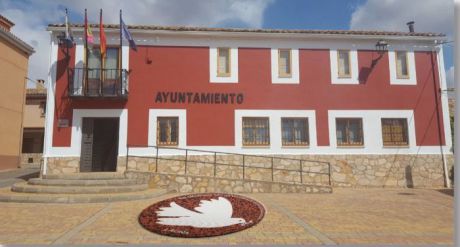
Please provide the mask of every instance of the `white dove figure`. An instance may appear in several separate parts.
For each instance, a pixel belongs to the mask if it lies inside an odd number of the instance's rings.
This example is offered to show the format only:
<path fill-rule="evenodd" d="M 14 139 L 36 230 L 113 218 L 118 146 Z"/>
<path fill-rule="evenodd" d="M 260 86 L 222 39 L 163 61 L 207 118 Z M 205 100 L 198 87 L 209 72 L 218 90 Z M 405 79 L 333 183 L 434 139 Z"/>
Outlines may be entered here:
<path fill-rule="evenodd" d="M 180 206 L 174 202 L 171 202 L 169 207 L 161 207 L 157 212 L 157 224 L 177 226 L 190 226 L 200 228 L 208 228 L 223 227 L 238 224 L 244 224 L 247 222 L 242 218 L 232 218 L 233 209 L 230 201 L 223 197 L 218 197 L 218 199 L 205 200 L 201 200 L 198 207 L 194 208 L 195 212 Z"/>

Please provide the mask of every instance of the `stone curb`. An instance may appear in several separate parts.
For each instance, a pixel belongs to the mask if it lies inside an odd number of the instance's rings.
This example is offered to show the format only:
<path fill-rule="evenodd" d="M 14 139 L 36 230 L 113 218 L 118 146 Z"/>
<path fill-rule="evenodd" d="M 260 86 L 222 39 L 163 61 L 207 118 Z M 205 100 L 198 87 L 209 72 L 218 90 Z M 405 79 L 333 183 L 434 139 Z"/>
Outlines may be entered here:
<path fill-rule="evenodd" d="M 90 173 L 84 173 L 64 174 L 55 174 L 43 175 L 44 180 L 45 179 L 59 179 L 78 180 L 86 180 L 115 179 L 122 179 L 126 178 L 124 174 L 125 173 L 109 172 L 92 172 Z"/>
<path fill-rule="evenodd" d="M 65 203 L 69 204 L 76 203 L 98 203 L 107 202 L 128 201 L 135 200 L 148 199 L 160 196 L 169 193 L 169 191 L 162 189 L 151 189 L 141 193 L 123 193 L 111 195 L 104 194 L 82 195 L 43 194 L 25 194 L 21 193 L 6 195 L 0 195 L 0 202 L 32 203 Z"/>
<path fill-rule="evenodd" d="M 28 185 L 55 186 L 124 186 L 133 185 L 144 184 L 144 182 L 139 180 L 123 178 L 124 179 L 107 179 L 103 180 L 87 179 L 78 180 L 74 179 L 48 179 L 32 178 L 28 180 Z"/>
<path fill-rule="evenodd" d="M 11 186 L 11 191 L 15 192 L 32 193 L 57 194 L 88 194 L 111 193 L 119 193 L 141 191 L 148 189 L 148 184 L 141 184 L 121 186 L 51 186 L 33 185 L 29 185 L 25 183 L 18 183 Z"/>

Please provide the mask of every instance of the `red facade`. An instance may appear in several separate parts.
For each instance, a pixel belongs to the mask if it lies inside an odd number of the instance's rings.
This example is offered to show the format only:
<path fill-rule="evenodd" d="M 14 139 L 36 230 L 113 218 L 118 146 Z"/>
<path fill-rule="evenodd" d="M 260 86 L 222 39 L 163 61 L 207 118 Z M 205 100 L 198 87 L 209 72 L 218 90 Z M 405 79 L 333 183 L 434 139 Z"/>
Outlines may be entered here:
<path fill-rule="evenodd" d="M 147 145 L 148 136 L 148 109 L 187 109 L 187 138 L 186 142 L 188 146 L 233 146 L 235 141 L 234 134 L 234 109 L 281 109 L 316 110 L 317 138 L 318 146 L 329 146 L 328 119 L 328 110 L 414 110 L 415 116 L 411 121 L 415 121 L 417 146 L 431 146 L 444 144 L 444 134 L 439 88 L 436 53 L 415 51 L 417 85 L 390 85 L 390 76 L 388 56 L 386 52 L 377 61 L 373 67 L 371 63 L 383 53 L 367 50 L 358 50 L 359 85 L 343 85 L 331 84 L 330 61 L 329 49 L 299 49 L 300 84 L 271 84 L 271 56 L 269 48 L 238 48 L 239 83 L 210 83 L 209 62 L 209 47 L 201 47 L 139 46 L 137 52 L 131 50 L 129 56 L 129 95 L 127 101 L 99 100 L 75 100 L 67 97 L 68 79 L 66 69 L 74 65 L 75 49 L 70 49 L 70 59 L 65 58 L 65 49 L 60 47 L 58 53 L 54 122 L 64 118 L 72 120 L 72 109 L 128 109 L 128 145 Z M 244 93 L 244 102 L 240 104 L 199 104 L 155 103 L 155 94 L 162 92 Z M 53 138 L 53 147 L 69 147 L 71 140 L 71 127 L 60 128 L 54 123 Z M 436 111 L 436 104 L 439 108 L 439 117 Z"/>

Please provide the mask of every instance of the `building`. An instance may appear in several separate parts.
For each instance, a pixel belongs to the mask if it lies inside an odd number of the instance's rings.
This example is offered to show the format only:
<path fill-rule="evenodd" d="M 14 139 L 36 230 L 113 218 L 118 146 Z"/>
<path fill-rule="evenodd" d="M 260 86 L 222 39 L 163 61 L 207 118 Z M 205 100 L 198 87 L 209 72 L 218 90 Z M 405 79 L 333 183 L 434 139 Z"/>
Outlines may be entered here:
<path fill-rule="evenodd" d="M 99 171 L 146 171 L 169 174 L 189 173 L 193 176 L 213 177 L 228 174 L 236 179 L 265 180 L 300 183 L 308 179 L 316 181 L 315 173 L 329 174 L 332 186 L 444 186 L 446 169 L 453 164 L 447 97 L 439 89 L 446 89 L 446 82 L 441 41 L 446 40 L 443 34 L 406 32 L 238 29 L 148 26 L 129 26 L 137 45 L 137 51 L 132 50 L 125 41 L 120 50 L 118 25 L 105 25 L 109 49 L 102 68 L 97 44 L 86 55 L 83 39 L 83 25 L 73 25 L 76 45 L 70 48 L 60 45 L 58 36 L 64 31 L 64 24 L 54 24 L 47 27 L 51 34 L 51 60 L 46 119 L 45 142 L 45 174 Z M 329 172 L 317 164 L 308 167 L 308 162 L 326 162 L 330 165 Z M 300 177 L 292 172 L 291 168 L 300 170 Z M 296 159 L 294 163 L 287 165 L 288 158 Z M 196 150 L 218 151 L 222 153 L 202 152 Z M 222 164 L 223 160 L 235 164 Z"/>
<path fill-rule="evenodd" d="M 2 76 L 0 83 L 1 88 L 0 93 L 0 129 L 0 170 L 13 169 L 19 167 L 22 142 L 22 132 L 23 116 L 26 88 L 26 79 L 28 71 L 28 60 L 30 55 L 34 52 L 33 48 L 15 36 L 10 30 L 15 24 L 0 14 L 0 73 Z"/>
<path fill-rule="evenodd" d="M 36 88 L 28 88 L 26 94 L 26 99 L 24 112 L 23 131 L 22 152 L 21 167 L 39 167 L 41 162 L 43 150 L 46 103 L 46 90 L 43 80 L 38 80 Z"/>

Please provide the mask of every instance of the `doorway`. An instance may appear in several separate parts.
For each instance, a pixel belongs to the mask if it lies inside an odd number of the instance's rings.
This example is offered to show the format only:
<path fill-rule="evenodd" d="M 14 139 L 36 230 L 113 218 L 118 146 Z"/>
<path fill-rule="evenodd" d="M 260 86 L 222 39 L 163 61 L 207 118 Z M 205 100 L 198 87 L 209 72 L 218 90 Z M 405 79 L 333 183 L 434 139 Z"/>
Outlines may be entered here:
<path fill-rule="evenodd" d="M 117 164 L 118 150 L 119 118 L 83 118 L 82 133 L 81 155 L 80 158 L 80 172 L 115 172 Z"/>

